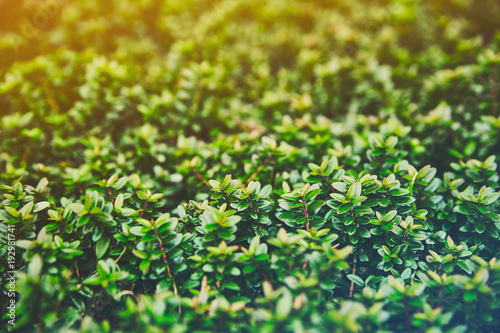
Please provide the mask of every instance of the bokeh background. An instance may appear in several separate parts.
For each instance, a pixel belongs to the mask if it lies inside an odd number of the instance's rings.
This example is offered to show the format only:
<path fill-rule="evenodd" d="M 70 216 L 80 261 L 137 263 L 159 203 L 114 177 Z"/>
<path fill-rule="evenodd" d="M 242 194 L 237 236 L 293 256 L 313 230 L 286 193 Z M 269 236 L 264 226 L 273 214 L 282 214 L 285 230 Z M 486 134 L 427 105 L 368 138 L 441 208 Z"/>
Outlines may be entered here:
<path fill-rule="evenodd" d="M 250 142 L 269 134 L 301 149 L 316 142 L 325 154 L 329 148 L 351 145 L 358 150 L 368 147 L 370 133 L 393 134 L 405 137 L 401 144 L 407 150 L 410 162 L 416 165 L 432 164 L 445 171 L 450 169 L 446 156 L 483 158 L 498 153 L 498 84 L 500 1 L 436 0 L 374 1 L 347 0 L 335 1 L 236 0 L 216 1 L 201 0 L 81 1 L 56 0 L 40 1 L 12 1 L 0 0 L 0 112 L 2 116 L 0 178 L 7 183 L 22 175 L 33 181 L 46 175 L 55 181 L 55 190 L 68 191 L 62 185 L 65 179 L 79 180 L 83 183 L 117 172 L 138 172 L 146 176 L 189 180 L 191 165 L 185 170 L 182 164 L 198 156 L 205 164 L 198 169 L 207 178 L 220 176 L 216 166 L 235 142 Z M 236 170 L 250 170 L 242 155 L 232 161 Z M 469 146 L 466 152 L 454 148 Z"/>
<path fill-rule="evenodd" d="M 222 331 L 256 330 L 271 332 L 287 326 L 301 332 L 320 323 L 325 331 L 396 331 L 459 332 L 492 331 L 498 327 L 498 265 L 487 271 L 487 260 L 499 256 L 498 174 L 496 170 L 500 154 L 500 0 L 226 0 L 222 1 L 200 0 L 0 0 L 0 188 L 3 192 L 0 221 L 0 285 L 7 285 L 7 236 L 15 231 L 17 255 L 18 331 L 36 330 L 98 332 L 98 326 L 140 331 L 199 331 L 227 325 Z M 227 246 L 257 248 L 254 235 L 263 236 L 259 250 L 277 247 L 259 256 L 272 272 L 274 287 L 301 280 L 300 295 L 270 299 L 257 306 L 265 284 L 248 256 L 245 274 L 255 272 L 249 283 L 237 267 L 221 287 L 219 273 L 205 274 L 241 261 L 211 255 Z M 298 243 L 296 228 L 309 230 L 309 222 L 326 236 L 319 241 L 319 232 L 282 252 L 270 239 L 286 228 Z M 390 279 L 394 296 L 386 306 L 362 290 L 365 278 L 375 286 L 390 273 L 407 281 Z M 450 276 L 441 282 L 430 274 L 428 291 L 422 293 L 425 284 L 414 284 L 415 274 L 429 270 Z M 218 293 L 228 296 L 235 316 L 214 312 L 227 304 L 211 298 Z M 0 333 L 5 332 L 8 297 L 0 294 Z M 342 256 L 329 256 L 334 240 L 342 248 Z M 348 301 L 353 294 L 370 307 L 368 322 L 365 305 Z M 400 222 L 404 227 L 388 237 L 388 230 Z M 186 297 L 182 312 L 174 293 Z M 268 311 L 277 308 L 276 327 Z M 468 258 L 475 252 L 480 269 L 474 264 Z M 354 255 L 344 260 L 351 251 L 346 245 L 356 246 Z M 342 200 L 344 192 L 357 207 Z M 379 190 L 374 178 L 385 184 Z M 302 189 L 288 194 L 290 186 Z"/>

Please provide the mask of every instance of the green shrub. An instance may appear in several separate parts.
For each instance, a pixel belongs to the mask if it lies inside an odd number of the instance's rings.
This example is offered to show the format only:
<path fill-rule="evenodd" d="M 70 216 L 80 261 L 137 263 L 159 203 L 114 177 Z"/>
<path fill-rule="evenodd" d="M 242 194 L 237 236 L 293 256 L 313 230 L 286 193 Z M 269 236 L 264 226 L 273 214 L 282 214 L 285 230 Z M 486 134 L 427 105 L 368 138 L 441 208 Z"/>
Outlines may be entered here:
<path fill-rule="evenodd" d="M 198 197 L 206 197 L 203 202 L 191 201 L 178 206 L 174 217 L 164 211 L 164 194 L 151 192 L 151 182 L 145 182 L 136 174 L 125 177 L 113 176 L 98 182 L 75 197 L 57 200 L 51 195 L 48 180 L 42 179 L 36 187 L 24 186 L 17 180 L 12 186 L 3 185 L 2 242 L 6 244 L 8 233 L 15 233 L 22 260 L 17 260 L 20 316 L 15 326 L 27 327 L 38 326 L 54 331 L 75 326 L 83 330 L 123 330 L 155 329 L 240 331 L 263 330 L 317 330 L 359 331 L 363 326 L 366 330 L 413 331 L 435 329 L 455 331 L 479 331 L 498 326 L 498 282 L 500 267 L 492 257 L 498 256 L 499 202 L 498 185 L 488 187 L 488 179 L 498 179 L 493 155 L 484 162 L 473 160 L 463 166 L 467 179 L 450 172 L 442 179 L 436 177 L 436 169 L 426 166 L 418 170 L 402 158 L 385 163 L 383 169 L 392 171 L 386 178 L 340 165 L 336 157 L 309 164 L 310 171 L 296 176 L 289 175 L 279 187 L 253 180 L 246 182 L 227 176 L 219 181 L 210 180 Z M 396 149 L 394 136 L 384 141 Z M 94 319 L 81 321 L 81 315 Z"/>
<path fill-rule="evenodd" d="M 500 252 L 500 197 L 496 159 L 500 158 L 498 96 L 500 53 L 500 5 L 494 1 L 341 1 L 332 6 L 323 1 L 104 1 L 47 2 L 34 7 L 0 3 L 11 17 L 0 24 L 0 95 L 0 222 L 0 284 L 6 288 L 0 299 L 1 331 L 96 332 L 492 332 L 500 328 Z M 35 27 L 36 35 L 27 36 L 25 26 L 44 13 L 50 20 Z M 9 324 L 10 304 L 15 298 L 15 326 Z M 12 270 L 15 274 L 15 294 L 11 292 Z"/>

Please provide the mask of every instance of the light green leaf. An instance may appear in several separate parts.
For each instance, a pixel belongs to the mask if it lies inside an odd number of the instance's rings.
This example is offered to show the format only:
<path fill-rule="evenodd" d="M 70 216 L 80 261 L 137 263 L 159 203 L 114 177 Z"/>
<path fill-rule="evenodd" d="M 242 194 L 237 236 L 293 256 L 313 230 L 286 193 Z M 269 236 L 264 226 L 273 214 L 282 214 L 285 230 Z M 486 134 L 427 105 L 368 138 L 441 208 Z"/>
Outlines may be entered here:
<path fill-rule="evenodd" d="M 276 312 L 277 318 L 282 319 L 283 319 L 287 318 L 292 308 L 292 305 L 293 301 L 290 292 L 286 291 L 278 301 L 276 305 Z"/>
<path fill-rule="evenodd" d="M 47 201 L 43 201 L 35 204 L 33 208 L 33 213 L 36 213 L 50 206 L 50 203 Z"/>
<path fill-rule="evenodd" d="M 347 278 L 353 282 L 357 285 L 361 287 L 364 287 L 365 284 L 363 280 L 359 277 L 353 274 L 349 274 L 348 273 Z"/>
<path fill-rule="evenodd" d="M 36 277 L 39 276 L 42 270 L 43 262 L 41 256 L 37 254 L 31 259 L 28 265 L 28 275 L 32 277 Z"/>
<path fill-rule="evenodd" d="M 114 206 L 116 211 L 119 212 L 120 212 L 123 205 L 124 197 L 122 193 L 119 193 L 115 200 Z"/>

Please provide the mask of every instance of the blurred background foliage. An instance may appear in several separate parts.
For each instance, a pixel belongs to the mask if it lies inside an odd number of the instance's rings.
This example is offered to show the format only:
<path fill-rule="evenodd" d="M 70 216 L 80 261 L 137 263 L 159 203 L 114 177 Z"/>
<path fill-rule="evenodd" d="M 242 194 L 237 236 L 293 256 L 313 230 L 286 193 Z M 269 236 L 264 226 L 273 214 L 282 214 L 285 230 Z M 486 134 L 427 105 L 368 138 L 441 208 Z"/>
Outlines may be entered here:
<path fill-rule="evenodd" d="M 170 174 L 176 174 L 175 180 L 187 184 L 195 176 L 183 162 L 200 157 L 200 171 L 204 177 L 223 176 L 226 169 L 219 164 L 236 166 L 235 172 L 247 173 L 253 167 L 245 161 L 258 154 L 248 148 L 257 139 L 269 135 L 302 150 L 297 159 L 310 154 L 318 159 L 330 149 L 353 145 L 355 155 L 368 146 L 370 134 L 397 135 L 409 161 L 417 165 L 433 164 L 441 173 L 450 170 L 450 161 L 465 157 L 485 158 L 500 151 L 497 138 L 500 125 L 498 106 L 498 84 L 500 3 L 494 0 L 414 1 L 286 1 L 282 0 L 170 1 L 149 0 L 133 1 L 47 1 L 0 1 L 0 76 L 1 151 L 0 178 L 7 181 L 24 175 L 31 182 L 46 176 L 53 182 L 56 193 L 65 193 L 64 179 L 78 179 L 83 183 L 119 172 L 162 178 L 168 182 Z M 197 190 L 180 184 L 170 190 L 179 199 L 192 197 Z M 463 152 L 468 143 L 478 149 Z M 283 164 L 282 171 L 291 171 L 293 166 Z"/>
<path fill-rule="evenodd" d="M 338 0 L 226 0 L 18 1 L 0 0 L 0 183 L 4 198 L 0 212 L 2 235 L 9 224 L 20 228 L 19 282 L 24 291 L 18 304 L 27 312 L 33 299 L 43 300 L 20 319 L 20 325 L 98 332 L 112 328 L 151 327 L 151 332 L 180 325 L 178 331 L 201 331 L 218 327 L 244 331 L 259 326 L 262 332 L 320 327 L 326 331 L 429 330 L 446 326 L 446 332 L 482 331 L 498 325 L 499 265 L 492 257 L 498 255 L 499 208 L 497 162 L 500 154 L 499 68 L 500 64 L 500 1 L 496 0 Z M 353 248 L 332 251 L 331 245 L 338 237 L 340 244 L 355 246 L 354 258 L 348 255 Z M 181 324 L 175 311 L 184 310 Z M 290 258 L 299 263 L 292 272 Z M 254 268 L 260 259 L 265 270 Z M 225 273 L 211 275 L 215 267 Z M 346 301 L 355 292 L 356 302 Z M 2 238 L 1 255 L 7 251 Z"/>
<path fill-rule="evenodd" d="M 49 0 L 45 1 L 0 1 L 0 73 L 3 77 L 0 87 L 1 136 L 2 142 L 1 177 L 6 180 L 25 174 L 37 178 L 48 173 L 61 180 L 65 169 L 89 163 L 95 176 L 107 175 L 113 171 L 152 173 L 152 165 L 161 165 L 171 172 L 185 158 L 200 154 L 199 146 L 215 140 L 221 134 L 242 134 L 245 140 L 272 133 L 286 140 L 286 126 L 299 126 L 302 137 L 314 138 L 322 128 L 332 136 L 326 147 L 338 140 L 344 145 L 356 141 L 356 147 L 366 146 L 369 134 L 388 124 L 411 125 L 410 158 L 440 166 L 450 147 L 463 147 L 470 139 L 479 143 L 479 158 L 498 152 L 498 144 L 490 138 L 498 132 L 498 80 L 500 3 L 496 1 L 334 1 L 204 1 L 75 1 Z M 435 148 L 434 135 L 443 141 Z M 93 158 L 99 159 L 100 166 L 89 162 Z M 99 154 L 99 145 L 109 153 Z M 296 145 L 305 143 L 297 136 Z M 129 159 L 134 153 L 142 158 Z"/>

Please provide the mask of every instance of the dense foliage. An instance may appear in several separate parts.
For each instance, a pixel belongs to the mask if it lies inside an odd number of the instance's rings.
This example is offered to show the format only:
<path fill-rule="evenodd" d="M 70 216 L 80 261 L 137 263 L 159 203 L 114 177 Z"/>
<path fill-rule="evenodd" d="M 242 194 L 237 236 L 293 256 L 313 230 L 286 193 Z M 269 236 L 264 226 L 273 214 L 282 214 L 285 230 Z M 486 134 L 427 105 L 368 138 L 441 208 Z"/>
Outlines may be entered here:
<path fill-rule="evenodd" d="M 0 94 L 0 241 L 1 331 L 42 332 L 495 332 L 500 326 L 500 254 L 500 196 L 496 161 L 500 156 L 500 122 L 498 89 L 500 70 L 500 2 L 493 0 L 322 1 L 268 0 L 172 0 L 72 1 L 0 2 Z M 16 326 L 9 324 L 9 271 L 16 271 Z"/>

